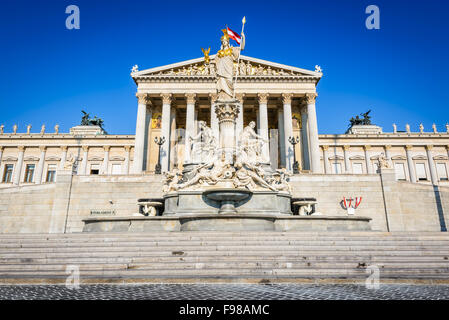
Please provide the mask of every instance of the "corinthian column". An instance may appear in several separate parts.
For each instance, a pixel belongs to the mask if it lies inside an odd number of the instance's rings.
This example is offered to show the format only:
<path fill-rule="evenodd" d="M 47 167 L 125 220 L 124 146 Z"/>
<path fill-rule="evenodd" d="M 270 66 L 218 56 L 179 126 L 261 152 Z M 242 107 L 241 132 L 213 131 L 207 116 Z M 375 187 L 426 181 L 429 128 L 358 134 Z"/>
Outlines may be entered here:
<path fill-rule="evenodd" d="M 125 151 L 125 158 L 124 165 L 123 174 L 129 174 L 129 170 L 130 154 L 131 146 L 126 146 L 124 147 Z"/>
<path fill-rule="evenodd" d="M 344 159 L 345 169 L 345 173 L 350 173 L 350 169 L 349 152 L 350 147 L 349 145 L 345 145 L 343 146 L 344 152 Z"/>
<path fill-rule="evenodd" d="M 136 95 L 138 99 L 138 108 L 136 124 L 135 145 L 134 152 L 133 173 L 137 174 L 143 172 L 145 142 L 146 138 L 145 136 L 147 124 L 146 122 L 147 116 L 147 106 L 150 102 L 148 94 L 141 93 L 137 93 Z"/>
<path fill-rule="evenodd" d="M 195 129 L 195 101 L 196 95 L 191 93 L 187 93 L 186 96 L 187 101 L 186 120 L 185 143 L 185 153 L 184 162 L 188 164 L 191 160 L 190 150 L 191 151 L 190 137 L 195 135 L 196 134 Z"/>
<path fill-rule="evenodd" d="M 225 152 L 226 160 L 233 164 L 233 157 L 235 150 L 235 121 L 239 113 L 239 109 L 237 105 L 233 104 L 224 103 L 222 104 L 218 104 L 215 109 L 216 114 L 219 121 L 220 131 L 220 148 L 222 152 Z"/>
<path fill-rule="evenodd" d="M 292 171 L 293 161 L 293 151 L 294 153 L 293 147 L 290 143 L 288 139 L 293 135 L 292 120 L 291 101 L 293 95 L 290 93 L 282 94 L 283 106 L 283 110 L 284 122 L 283 120 L 284 128 L 284 138 L 285 166 L 288 171 Z"/>
<path fill-rule="evenodd" d="M 371 150 L 371 146 L 369 145 L 365 145 L 364 148 L 365 155 L 365 159 L 367 171 L 368 174 L 373 174 L 373 169 L 371 165 L 370 154 L 369 150 Z"/>
<path fill-rule="evenodd" d="M 266 93 L 260 93 L 262 94 L 258 94 L 259 108 L 259 127 L 260 133 L 259 133 L 262 137 L 268 141 L 268 119 L 267 108 L 268 94 Z M 263 159 L 266 161 L 270 160 L 269 159 L 269 144 L 268 142 L 264 142 L 262 146 L 262 151 Z"/>
<path fill-rule="evenodd" d="M 307 118 L 309 132 L 309 141 L 310 145 L 309 146 L 311 162 L 311 169 L 313 173 L 321 173 L 320 157 L 319 146 L 318 129 L 317 124 L 316 109 L 315 105 L 317 94 L 315 93 L 310 93 L 305 95 L 305 101 L 306 99 L 308 117 Z"/>
<path fill-rule="evenodd" d="M 431 180 L 433 185 L 438 185 L 438 179 L 436 171 L 435 164 L 433 158 L 432 150 L 433 146 L 431 145 L 427 145 L 426 147 L 426 151 L 428 160 L 429 168 L 431 176 Z"/>
<path fill-rule="evenodd" d="M 404 148 L 406 149 L 407 165 L 408 163 L 410 181 L 413 183 L 416 183 L 417 179 L 416 178 L 415 170 L 411 153 L 411 151 L 413 147 L 412 145 L 408 145 Z"/>
<path fill-rule="evenodd" d="M 89 146 L 82 146 L 83 153 L 81 166 L 81 170 L 79 171 L 79 175 L 86 175 L 87 170 L 88 158 L 88 154 Z"/>
<path fill-rule="evenodd" d="M 104 146 L 104 156 L 102 168 L 102 173 L 106 175 L 108 174 L 109 160 L 109 156 L 110 146 Z"/>
<path fill-rule="evenodd" d="M 170 147 L 171 118 L 171 109 L 172 95 L 168 93 L 161 94 L 162 102 L 162 122 L 161 135 L 165 138 L 165 142 L 161 146 L 160 158 L 161 166 L 161 172 L 165 172 L 169 171 Z"/>
<path fill-rule="evenodd" d="M 20 182 L 21 173 L 23 162 L 25 147 L 23 146 L 18 146 L 19 154 L 18 153 L 18 158 L 15 170 L 14 171 L 14 176 L 13 183 L 14 185 L 18 185 Z"/>
<path fill-rule="evenodd" d="M 324 172 L 325 174 L 332 173 L 332 171 L 329 171 L 329 164 L 328 151 L 329 147 L 328 145 L 324 145 L 322 146 L 323 152 L 323 156 L 324 168 Z"/>
<path fill-rule="evenodd" d="M 39 148 L 41 152 L 39 160 L 37 167 L 35 183 L 37 184 L 41 184 L 44 166 L 46 151 L 46 146 L 41 146 Z"/>
<path fill-rule="evenodd" d="M 62 153 L 60 161 L 59 168 L 60 169 L 62 170 L 64 167 L 65 161 L 66 163 L 67 153 L 68 147 L 66 146 L 61 146 Z"/>

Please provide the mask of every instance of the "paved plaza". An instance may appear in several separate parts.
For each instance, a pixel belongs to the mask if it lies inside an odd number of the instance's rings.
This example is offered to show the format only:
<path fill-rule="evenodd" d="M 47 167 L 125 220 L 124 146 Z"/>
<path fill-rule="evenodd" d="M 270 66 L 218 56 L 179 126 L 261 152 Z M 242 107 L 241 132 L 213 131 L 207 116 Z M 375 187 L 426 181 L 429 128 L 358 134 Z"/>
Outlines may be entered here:
<path fill-rule="evenodd" d="M 0 299 L 5 300 L 72 300 L 177 300 L 181 299 L 190 300 L 245 300 L 249 299 L 260 300 L 449 300 L 449 285 L 410 285 L 390 284 L 380 285 L 379 289 L 369 289 L 362 285 L 348 284 L 264 284 L 146 284 L 144 285 L 81 285 L 79 289 L 70 289 L 63 285 L 32 285 L 0 286 Z"/>

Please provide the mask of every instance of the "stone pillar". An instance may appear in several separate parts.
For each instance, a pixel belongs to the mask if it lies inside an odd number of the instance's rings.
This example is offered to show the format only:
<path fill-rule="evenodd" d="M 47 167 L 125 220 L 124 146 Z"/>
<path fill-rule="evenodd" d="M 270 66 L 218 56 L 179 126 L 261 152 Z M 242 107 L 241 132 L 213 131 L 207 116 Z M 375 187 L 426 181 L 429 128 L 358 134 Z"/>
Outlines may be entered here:
<path fill-rule="evenodd" d="M 286 167 L 286 163 L 285 142 L 284 121 L 283 109 L 279 108 L 278 109 L 278 134 L 279 140 L 278 138 L 279 144 L 280 161 L 280 165 L 281 169 Z"/>
<path fill-rule="evenodd" d="M 46 151 L 46 146 L 40 146 L 39 148 L 41 152 L 38 164 L 37 166 L 35 182 L 37 184 L 41 184 L 42 182 L 42 178 L 44 167 Z"/>
<path fill-rule="evenodd" d="M 108 175 L 109 160 L 109 156 L 110 146 L 104 146 L 104 156 L 102 168 L 102 174 Z"/>
<path fill-rule="evenodd" d="M 412 145 L 408 145 L 404 148 L 406 149 L 407 165 L 408 163 L 410 181 L 413 183 L 416 183 L 417 181 L 415 172 L 415 168 L 413 162 L 413 161 L 410 150 L 411 151 L 413 147 Z"/>
<path fill-rule="evenodd" d="M 311 169 L 310 158 L 309 144 L 308 129 L 308 124 L 307 107 L 305 107 L 301 112 L 301 145 L 302 153 L 303 157 L 304 169 L 309 170 Z"/>
<path fill-rule="evenodd" d="M 64 169 L 64 165 L 66 161 L 67 156 L 67 152 L 68 148 L 67 146 L 61 146 L 62 153 L 60 162 L 59 167 L 60 170 L 63 170 Z"/>
<path fill-rule="evenodd" d="M 349 151 L 350 147 L 349 145 L 345 145 L 343 146 L 344 154 L 344 159 L 345 169 L 345 173 L 347 173 L 347 174 L 351 172 L 349 157 Z"/>
<path fill-rule="evenodd" d="M 390 162 L 391 160 L 391 156 L 390 152 L 391 148 L 391 145 L 385 145 L 384 147 L 385 151 L 385 155 L 386 159 Z"/>
<path fill-rule="evenodd" d="M 258 94 L 259 108 L 259 122 L 260 128 L 259 126 L 260 134 L 267 141 L 268 141 L 268 119 L 267 108 L 268 94 L 264 93 L 260 93 L 262 94 Z M 263 158 L 265 161 L 269 161 L 269 142 L 264 142 L 262 149 L 262 154 Z"/>
<path fill-rule="evenodd" d="M 23 164 L 24 155 L 25 147 L 23 146 L 18 146 L 19 154 L 18 153 L 18 158 L 15 170 L 14 171 L 14 176 L 13 183 L 14 185 L 18 185 L 20 182 L 21 172 Z"/>
<path fill-rule="evenodd" d="M 195 136 L 196 132 L 195 125 L 195 101 L 196 95 L 191 93 L 187 93 L 189 94 L 186 94 L 187 103 L 186 116 L 186 122 L 185 129 L 186 127 L 185 136 L 185 149 L 184 162 L 186 163 L 190 163 L 191 161 L 191 147 L 190 138 L 191 136 Z"/>
<path fill-rule="evenodd" d="M 134 152 L 133 173 L 139 174 L 144 170 L 143 163 L 144 165 L 145 146 L 147 121 L 147 106 L 150 102 L 148 94 L 141 93 L 137 93 L 136 95 L 138 99 L 138 107 L 136 125 L 135 143 Z"/>
<path fill-rule="evenodd" d="M 160 158 L 161 166 L 161 172 L 163 173 L 169 171 L 170 149 L 170 143 L 171 121 L 171 109 L 172 95 L 168 93 L 161 94 L 162 100 L 162 123 L 161 134 L 165 139 L 164 145 L 162 143 L 161 150 Z M 136 152 L 136 150 L 133 151 Z"/>
<path fill-rule="evenodd" d="M 81 166 L 81 170 L 79 171 L 79 175 L 86 175 L 87 173 L 88 155 L 89 146 L 82 146 L 83 153 Z"/>
<path fill-rule="evenodd" d="M 129 174 L 129 170 L 130 154 L 131 146 L 126 146 L 124 147 L 125 151 L 125 159 L 124 163 L 123 174 Z"/>
<path fill-rule="evenodd" d="M 432 145 L 428 145 L 426 146 L 426 150 L 428 161 L 430 174 L 431 176 L 431 180 L 433 185 L 438 185 L 438 177 L 436 171 L 435 164 L 433 158 L 432 150 L 433 146 Z"/>
<path fill-rule="evenodd" d="M 240 135 L 243 130 L 244 119 L 243 116 L 244 116 L 243 112 L 244 94 L 240 93 L 239 93 L 235 95 L 235 97 L 239 102 L 239 112 L 237 116 L 236 123 L 236 129 L 235 133 L 236 141 L 236 146 L 238 146 Z"/>
<path fill-rule="evenodd" d="M 285 148 L 284 152 L 285 156 L 285 166 L 288 171 L 292 172 L 293 168 L 293 151 L 294 153 L 293 147 L 288 140 L 292 135 L 293 137 L 292 118 L 291 102 L 293 94 L 289 93 L 284 93 L 286 94 L 282 94 L 283 106 L 283 110 L 284 122 L 283 120 L 284 128 L 284 144 Z"/>
<path fill-rule="evenodd" d="M 373 174 L 373 168 L 371 164 L 370 154 L 369 149 L 370 151 L 371 147 L 370 145 L 366 145 L 364 146 L 365 160 L 367 171 L 368 174 Z"/>
<path fill-rule="evenodd" d="M 216 107 L 215 101 L 217 100 L 218 96 L 218 95 L 214 93 L 209 95 L 211 100 L 211 111 L 210 109 L 211 117 L 211 122 L 210 120 L 211 125 L 211 129 L 214 135 L 217 142 L 219 142 L 219 124 L 216 112 L 215 111 L 215 105 Z"/>
<path fill-rule="evenodd" d="M 308 120 L 309 140 L 310 144 L 309 149 L 311 160 L 311 169 L 313 173 L 320 173 L 321 171 L 319 146 L 318 129 L 317 124 L 316 109 L 315 105 L 317 94 L 315 93 L 311 93 L 305 95 L 307 106 Z"/>
<path fill-rule="evenodd" d="M 327 145 L 323 145 L 322 147 L 323 151 L 323 155 L 324 169 L 324 173 L 327 174 L 332 173 L 332 171 L 328 171 L 332 169 L 329 167 L 328 150 L 329 146 Z"/>
<path fill-rule="evenodd" d="M 220 132 L 220 151 L 225 153 L 227 162 L 233 163 L 233 156 L 235 152 L 235 127 L 236 119 L 239 113 L 239 109 L 238 105 L 231 103 L 224 103 L 222 104 L 218 104 L 215 109 L 219 120 Z"/>

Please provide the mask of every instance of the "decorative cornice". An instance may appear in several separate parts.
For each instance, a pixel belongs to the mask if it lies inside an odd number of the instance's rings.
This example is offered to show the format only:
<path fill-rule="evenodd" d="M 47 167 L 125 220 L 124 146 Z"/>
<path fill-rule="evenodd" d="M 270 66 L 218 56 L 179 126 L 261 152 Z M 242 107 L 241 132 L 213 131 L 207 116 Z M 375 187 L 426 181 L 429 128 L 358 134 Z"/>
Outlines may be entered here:
<path fill-rule="evenodd" d="M 318 95 L 317 93 L 308 93 L 306 94 L 305 95 L 305 100 L 307 104 L 315 104 L 316 100 L 316 99 Z"/>
<path fill-rule="evenodd" d="M 269 95 L 267 94 L 269 93 L 259 93 L 257 97 L 258 99 L 259 104 L 267 104 Z"/>
<path fill-rule="evenodd" d="M 163 104 L 171 104 L 172 100 L 172 94 L 168 93 L 163 93 L 159 96 L 161 96 Z"/>
<path fill-rule="evenodd" d="M 291 104 L 291 102 L 293 95 L 292 93 L 283 93 L 282 96 L 282 100 L 284 105 L 289 104 Z"/>

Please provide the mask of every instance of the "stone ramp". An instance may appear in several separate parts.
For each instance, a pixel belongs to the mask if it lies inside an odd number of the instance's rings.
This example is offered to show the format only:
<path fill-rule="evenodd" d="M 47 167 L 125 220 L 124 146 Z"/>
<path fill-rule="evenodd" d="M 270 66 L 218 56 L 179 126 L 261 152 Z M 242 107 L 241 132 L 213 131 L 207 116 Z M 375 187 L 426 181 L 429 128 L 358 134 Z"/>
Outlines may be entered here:
<path fill-rule="evenodd" d="M 157 283 L 224 282 L 268 283 L 287 282 L 364 282 L 369 275 L 369 265 L 379 268 L 381 282 L 434 283 L 449 283 L 449 234 L 442 233 L 331 232 L 156 232 L 152 233 L 88 233 L 66 234 L 0 234 L 0 284 L 65 283 L 67 276 L 67 266 L 77 266 L 80 271 L 80 283 L 122 283 L 145 282 Z"/>

